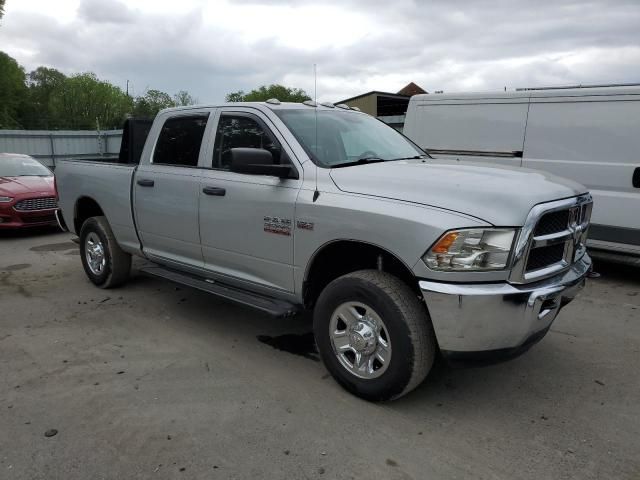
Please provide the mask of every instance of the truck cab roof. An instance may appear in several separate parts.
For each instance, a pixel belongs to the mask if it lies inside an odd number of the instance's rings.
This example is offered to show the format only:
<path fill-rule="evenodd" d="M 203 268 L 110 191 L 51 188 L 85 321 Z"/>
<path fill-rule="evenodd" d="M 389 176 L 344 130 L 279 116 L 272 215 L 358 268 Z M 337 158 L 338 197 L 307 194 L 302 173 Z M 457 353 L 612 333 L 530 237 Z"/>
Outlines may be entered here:
<path fill-rule="evenodd" d="M 304 109 L 316 108 L 320 110 L 339 110 L 352 111 L 358 113 L 358 109 L 345 106 L 339 106 L 323 102 L 315 104 L 295 102 L 277 102 L 265 101 L 263 102 L 227 102 L 211 104 L 202 104 L 169 108 L 161 110 L 159 113 L 165 113 L 177 111 L 182 111 L 207 108 L 242 107 L 248 107 L 273 110 L 281 110 Z"/>

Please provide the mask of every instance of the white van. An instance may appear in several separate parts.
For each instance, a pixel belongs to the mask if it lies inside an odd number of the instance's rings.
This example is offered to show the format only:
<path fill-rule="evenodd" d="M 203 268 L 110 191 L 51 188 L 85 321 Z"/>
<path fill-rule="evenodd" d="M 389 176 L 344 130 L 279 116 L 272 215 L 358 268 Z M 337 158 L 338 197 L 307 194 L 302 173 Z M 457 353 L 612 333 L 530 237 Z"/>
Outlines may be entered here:
<path fill-rule="evenodd" d="M 539 89 L 496 93 L 416 95 L 411 98 L 404 128 L 405 134 L 434 157 L 488 162 L 543 170 L 578 181 L 588 187 L 594 198 L 594 206 L 588 244 L 592 248 L 640 256 L 640 87 L 625 87 Z"/>

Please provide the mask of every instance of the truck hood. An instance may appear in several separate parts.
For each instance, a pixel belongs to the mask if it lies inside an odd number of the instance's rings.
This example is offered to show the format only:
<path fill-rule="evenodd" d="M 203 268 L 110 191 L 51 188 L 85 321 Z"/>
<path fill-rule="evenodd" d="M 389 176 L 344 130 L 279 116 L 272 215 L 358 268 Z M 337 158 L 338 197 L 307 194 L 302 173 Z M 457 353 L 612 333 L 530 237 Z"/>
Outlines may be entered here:
<path fill-rule="evenodd" d="M 572 181 L 541 171 L 481 163 L 427 159 L 422 160 L 392 161 L 332 169 L 330 175 L 337 187 L 342 191 L 411 202 L 454 211 L 475 217 L 497 226 L 522 226 L 532 207 L 536 204 L 574 196 L 587 192 L 586 187 Z"/>
<path fill-rule="evenodd" d="M 34 194 L 37 196 L 55 196 L 54 180 L 54 176 L 21 176 L 19 177 L 0 177 L 0 196 L 15 196 L 29 193 Z"/>

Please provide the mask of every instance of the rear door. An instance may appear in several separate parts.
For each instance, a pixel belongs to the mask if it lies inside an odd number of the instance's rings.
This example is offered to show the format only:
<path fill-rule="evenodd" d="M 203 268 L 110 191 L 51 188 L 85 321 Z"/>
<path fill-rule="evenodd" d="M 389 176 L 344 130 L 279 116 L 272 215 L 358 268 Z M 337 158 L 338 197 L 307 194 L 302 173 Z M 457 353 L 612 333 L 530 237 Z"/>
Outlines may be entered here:
<path fill-rule="evenodd" d="M 303 179 L 282 179 L 271 176 L 235 173 L 230 171 L 230 149 L 238 147 L 265 148 L 273 154 L 275 163 L 292 163 L 301 174 L 301 169 L 292 161 L 293 153 L 278 130 L 274 127 L 269 118 L 257 109 L 237 107 L 220 109 L 219 118 L 207 156 L 207 161 L 211 168 L 204 171 L 200 191 L 200 228 L 203 255 L 206 269 L 224 278 L 239 281 L 249 288 L 293 292 L 293 254 L 295 202 Z"/>
<path fill-rule="evenodd" d="M 165 116 L 149 161 L 142 164 L 137 169 L 133 185 L 137 229 L 141 238 L 145 254 L 159 261 L 166 260 L 180 264 L 201 267 L 203 263 L 199 233 L 199 195 L 202 170 L 200 166 L 203 137 L 210 112 L 189 110 Z"/>
<path fill-rule="evenodd" d="M 587 186 L 594 198 L 594 204 L 589 239 L 593 241 L 627 245 L 617 250 L 640 252 L 640 94 L 601 95 L 594 92 L 588 95 L 544 94 L 532 96 L 526 135 L 523 166 L 544 170 L 574 180 Z M 599 244 L 608 248 L 612 245 Z M 634 174 L 637 180 L 634 187 Z"/>

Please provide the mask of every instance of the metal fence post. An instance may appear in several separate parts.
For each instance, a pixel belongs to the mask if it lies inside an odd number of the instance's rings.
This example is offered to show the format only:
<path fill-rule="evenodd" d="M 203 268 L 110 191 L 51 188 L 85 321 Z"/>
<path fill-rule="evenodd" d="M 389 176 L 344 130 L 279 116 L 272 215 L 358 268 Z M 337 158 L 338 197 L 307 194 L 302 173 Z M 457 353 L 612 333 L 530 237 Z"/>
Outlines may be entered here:
<path fill-rule="evenodd" d="M 51 153 L 51 157 L 53 168 L 54 170 L 56 166 L 55 151 L 54 143 L 53 134 L 52 132 L 49 133 L 50 145 Z"/>

